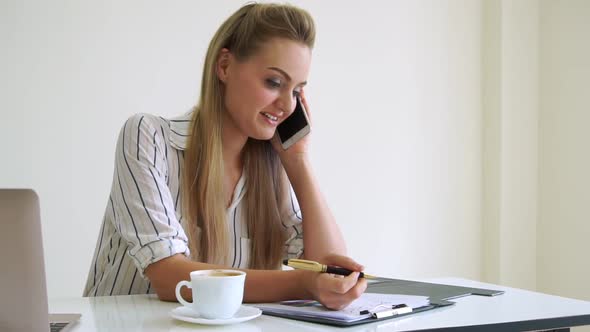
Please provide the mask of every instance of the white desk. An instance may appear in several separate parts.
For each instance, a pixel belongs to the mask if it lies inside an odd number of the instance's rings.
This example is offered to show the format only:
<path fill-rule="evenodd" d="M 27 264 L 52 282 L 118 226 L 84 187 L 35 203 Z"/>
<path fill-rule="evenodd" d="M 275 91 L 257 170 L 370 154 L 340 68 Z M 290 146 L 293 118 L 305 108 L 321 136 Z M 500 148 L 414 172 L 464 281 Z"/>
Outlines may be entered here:
<path fill-rule="evenodd" d="M 235 331 L 251 332 L 266 331 L 338 331 L 342 332 L 373 331 L 451 330 L 470 331 L 515 331 L 566 328 L 571 326 L 590 325 L 590 302 L 582 301 L 456 278 L 421 280 L 428 282 L 470 287 L 504 290 L 505 294 L 494 297 L 471 296 L 455 299 L 455 305 L 395 319 L 345 328 L 334 327 L 279 318 L 264 315 L 248 322 L 220 327 L 199 325 L 175 321 L 169 315 L 169 311 L 180 304 L 162 302 L 152 295 L 114 296 L 110 297 L 49 299 L 50 313 L 70 312 L 81 313 L 82 318 L 73 331 L 216 331 L 220 332 Z"/>

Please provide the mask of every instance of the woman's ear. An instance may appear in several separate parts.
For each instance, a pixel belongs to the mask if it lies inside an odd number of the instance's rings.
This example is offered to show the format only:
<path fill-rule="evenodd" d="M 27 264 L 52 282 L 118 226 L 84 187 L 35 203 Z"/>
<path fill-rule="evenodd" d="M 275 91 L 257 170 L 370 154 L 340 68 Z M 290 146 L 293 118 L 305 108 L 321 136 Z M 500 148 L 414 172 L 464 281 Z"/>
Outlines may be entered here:
<path fill-rule="evenodd" d="M 230 51 L 226 48 L 222 48 L 220 52 L 217 60 L 216 67 L 216 71 L 218 78 L 221 82 L 225 82 L 227 80 L 228 72 L 229 64 L 230 66 L 231 55 Z"/>

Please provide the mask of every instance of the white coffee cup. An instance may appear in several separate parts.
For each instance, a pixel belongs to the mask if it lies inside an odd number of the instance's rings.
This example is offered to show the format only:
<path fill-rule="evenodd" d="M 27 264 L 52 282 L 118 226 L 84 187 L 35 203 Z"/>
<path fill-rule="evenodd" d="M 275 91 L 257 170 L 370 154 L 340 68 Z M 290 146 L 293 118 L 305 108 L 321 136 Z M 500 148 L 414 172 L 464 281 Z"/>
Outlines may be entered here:
<path fill-rule="evenodd" d="M 178 283 L 175 290 L 176 297 L 179 302 L 185 306 L 197 312 L 201 317 L 209 319 L 225 319 L 233 317 L 240 307 L 243 300 L 244 287 L 246 272 L 235 270 L 198 270 L 190 273 L 190 281 L 183 280 Z M 187 287 L 192 289 L 192 294 L 193 302 L 187 302 L 182 296 L 180 292 L 183 286 Z"/>

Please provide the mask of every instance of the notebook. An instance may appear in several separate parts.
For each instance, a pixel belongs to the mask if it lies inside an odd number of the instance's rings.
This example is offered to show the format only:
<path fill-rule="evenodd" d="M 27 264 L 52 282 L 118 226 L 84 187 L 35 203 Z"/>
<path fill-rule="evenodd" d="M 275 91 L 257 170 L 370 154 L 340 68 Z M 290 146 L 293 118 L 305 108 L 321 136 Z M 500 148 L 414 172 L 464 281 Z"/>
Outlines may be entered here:
<path fill-rule="evenodd" d="M 0 331 L 10 332 L 15 331 L 68 331 L 79 319 L 81 314 L 63 314 L 49 315 L 48 308 L 41 227 L 38 198 L 34 191 L 27 189 L 0 189 L 0 265 L 2 269 L 0 276 Z"/>

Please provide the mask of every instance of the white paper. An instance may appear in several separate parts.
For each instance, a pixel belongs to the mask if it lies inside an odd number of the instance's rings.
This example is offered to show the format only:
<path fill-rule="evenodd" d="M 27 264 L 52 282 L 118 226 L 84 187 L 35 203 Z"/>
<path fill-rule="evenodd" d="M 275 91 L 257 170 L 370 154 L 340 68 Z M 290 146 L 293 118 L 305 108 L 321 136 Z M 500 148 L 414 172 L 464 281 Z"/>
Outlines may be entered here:
<path fill-rule="evenodd" d="M 316 317 L 341 321 L 351 322 L 367 318 L 372 314 L 360 314 L 361 311 L 366 310 L 372 312 L 390 308 L 394 305 L 405 304 L 414 309 L 429 305 L 429 299 L 425 296 L 390 294 L 364 293 L 357 299 L 344 309 L 336 311 L 328 309 L 315 301 L 304 300 L 286 301 L 275 303 L 263 303 L 254 305 L 264 311 L 291 316 L 310 317 Z"/>

